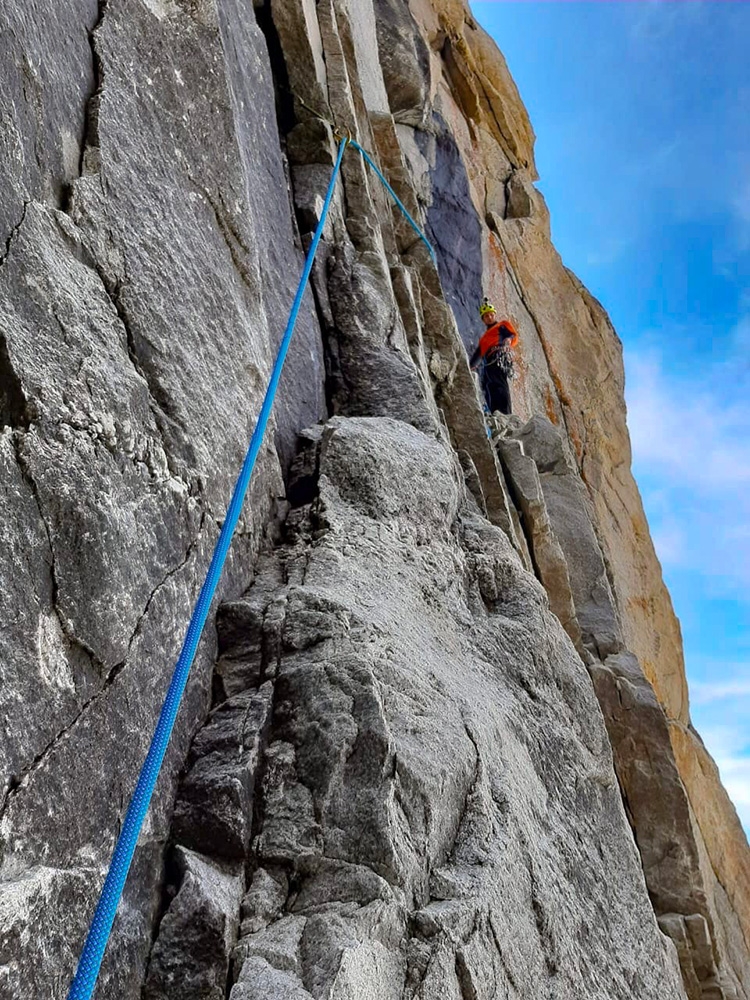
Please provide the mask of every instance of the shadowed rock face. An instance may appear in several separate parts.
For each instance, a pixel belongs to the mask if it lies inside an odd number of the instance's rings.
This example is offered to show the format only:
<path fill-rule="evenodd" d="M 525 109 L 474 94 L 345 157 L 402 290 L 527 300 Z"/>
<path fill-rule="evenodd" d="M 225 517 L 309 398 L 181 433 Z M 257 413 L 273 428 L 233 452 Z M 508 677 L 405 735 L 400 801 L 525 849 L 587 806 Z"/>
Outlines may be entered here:
<path fill-rule="evenodd" d="M 440 253 L 440 271 L 359 157 L 348 151 L 265 447 L 222 585 L 218 640 L 206 633 L 118 915 L 96 996 L 120 1000 L 307 998 L 676 997 L 749 997 L 747 845 L 705 752 L 690 729 L 677 630 L 630 473 L 619 344 L 604 314 L 553 252 L 544 202 L 534 189 L 533 132 L 502 58 L 459 0 L 112 0 L 72 2 L 51 13 L 9 0 L 2 9 L 0 184 L 0 731 L 0 995 L 9 1000 L 62 1000 L 261 399 L 336 152 L 332 126 L 349 130 L 377 158 L 403 203 L 431 232 Z M 519 421 L 495 453 L 466 360 L 477 297 L 486 291 L 521 330 L 520 377 L 513 390 Z"/>
<path fill-rule="evenodd" d="M 446 298 L 455 316 L 461 336 L 469 351 L 473 350 L 478 324 L 478 303 L 483 299 L 483 279 L 482 238 L 480 222 L 471 199 L 466 169 L 455 140 L 440 117 L 435 115 L 434 124 L 437 134 L 419 133 L 416 140 L 430 168 L 429 186 L 437 195 L 429 206 L 426 216 L 429 236 L 437 252 L 440 275 Z"/>
<path fill-rule="evenodd" d="M 243 871 L 209 863 L 200 856 L 182 848 L 174 851 L 176 879 L 179 885 L 175 897 L 160 924 L 158 940 L 154 946 L 143 992 L 143 1000 L 162 1000 L 177 995 L 201 997 L 207 1000 L 223 1000 L 232 949 L 235 940 L 244 884 Z"/>

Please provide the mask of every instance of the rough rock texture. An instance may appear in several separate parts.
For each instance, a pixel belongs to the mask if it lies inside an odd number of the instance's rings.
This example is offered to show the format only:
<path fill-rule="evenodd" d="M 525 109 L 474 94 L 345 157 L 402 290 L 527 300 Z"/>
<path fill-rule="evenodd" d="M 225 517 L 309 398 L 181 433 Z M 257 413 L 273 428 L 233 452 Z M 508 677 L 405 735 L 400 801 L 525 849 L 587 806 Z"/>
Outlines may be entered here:
<path fill-rule="evenodd" d="M 536 507 L 526 522 L 531 548 L 538 546 L 539 525 L 545 525 L 544 550 L 557 543 L 562 547 L 574 610 L 572 622 L 579 627 L 583 654 L 604 714 L 624 803 L 638 846 L 649 893 L 662 930 L 675 940 L 689 999 L 742 996 L 747 978 L 746 950 L 738 933 L 738 917 L 730 913 L 716 887 L 717 878 L 706 861 L 706 847 L 691 810 L 690 798 L 671 744 L 669 721 L 637 658 L 625 648 L 614 598 L 607 579 L 604 557 L 596 537 L 588 494 L 555 426 L 545 418 L 536 416 L 524 426 L 518 418 L 496 415 L 497 444 L 524 516 L 533 495 Z M 548 582 L 540 568 L 539 575 L 553 600 L 566 592 L 558 574 Z M 529 473 L 527 461 L 537 469 L 542 498 L 534 491 L 535 479 Z"/>
<path fill-rule="evenodd" d="M 389 418 L 333 418 L 317 444 L 318 496 L 289 516 L 287 541 L 262 561 L 245 603 L 246 621 L 262 622 L 260 647 L 277 651 L 259 672 L 256 684 L 272 684 L 274 693 L 251 856 L 256 872 L 233 964 L 232 998 L 377 996 L 434 998 L 450 996 L 680 997 L 681 991 L 673 955 L 657 931 L 611 763 L 610 750 L 585 667 L 548 607 L 544 591 L 521 566 L 505 534 L 477 513 L 446 444 Z M 155 948 L 162 961 L 171 944 L 171 912 L 180 904 L 180 892 L 168 912 Z M 241 716 L 230 710 L 225 721 L 242 730 Z M 604 904 L 607 884 L 619 886 Z"/>
<path fill-rule="evenodd" d="M 271 695 L 267 685 L 256 694 L 245 691 L 221 703 L 194 741 L 188 757 L 187 768 L 175 805 L 173 820 L 173 834 L 179 843 L 219 858 L 241 860 L 246 856 L 250 838 L 255 776 L 257 770 L 260 744 L 266 727 Z"/>
<path fill-rule="evenodd" d="M 158 937 L 153 948 L 142 996 L 144 1000 L 168 1000 L 187 996 L 209 1000 L 224 1000 L 231 953 L 236 940 L 244 880 L 241 867 L 234 871 L 223 869 L 182 848 L 177 848 L 173 859 L 179 883 L 176 894 L 160 924 Z"/>
<path fill-rule="evenodd" d="M 512 496 L 522 518 L 527 534 L 536 574 L 548 593 L 551 609 L 557 616 L 576 645 L 582 640 L 574 604 L 568 567 L 562 548 L 553 531 L 537 467 L 533 459 L 524 453 L 522 443 L 516 440 L 499 440 L 498 447 L 503 466 L 512 487 Z"/>
<path fill-rule="evenodd" d="M 750 865 L 744 833 L 690 722 L 679 635 L 629 467 L 620 345 L 600 307 L 562 265 L 551 244 L 545 203 L 534 187 L 533 130 L 500 54 L 459 0 L 73 0 L 52 11 L 10 0 L 1 9 L 3 91 L 0 95 L 0 725 L 0 997 L 51 1000 L 64 997 L 104 872 L 253 423 L 335 155 L 334 127 L 350 131 L 373 154 L 439 249 L 439 269 L 358 156 L 349 150 L 268 437 L 222 586 L 218 631 L 208 629 L 119 912 L 96 998 L 114 998 L 433 997 L 750 997 Z M 477 337 L 471 309 L 485 290 L 521 330 L 521 374 L 512 392 L 521 419 L 490 441 L 464 351 Z"/>
<path fill-rule="evenodd" d="M 469 181 L 473 212 L 465 205 L 460 237 L 466 238 L 480 220 L 485 291 L 515 320 L 520 332 L 520 376 L 513 389 L 515 410 L 526 419 L 543 414 L 562 430 L 568 457 L 581 476 L 575 492 L 584 496 L 591 515 L 588 526 L 580 516 L 578 503 L 568 511 L 586 533 L 594 532 L 605 574 L 599 587 L 589 574 L 588 612 L 614 617 L 610 628 L 599 630 L 603 638 L 620 633 L 622 647 L 633 652 L 664 709 L 679 773 L 690 803 L 690 826 L 699 852 L 704 886 L 711 904 L 714 948 L 723 955 L 726 978 L 740 984 L 740 994 L 750 995 L 747 955 L 750 942 L 748 847 L 735 812 L 719 782 L 715 767 L 690 727 L 687 690 L 679 629 L 652 545 L 640 498 L 630 471 L 630 449 L 625 420 L 621 347 L 603 309 L 562 264 L 550 240 L 548 214 L 542 198 L 534 188 L 533 132 L 503 61 L 461 0 L 410 0 L 410 9 L 430 47 L 433 106 L 456 141 Z M 456 222 L 452 184 L 441 179 L 430 158 L 400 125 L 400 139 L 434 231 Z M 448 298 L 462 295 L 461 282 L 452 288 L 450 273 L 441 271 Z M 608 612 L 603 595 L 608 589 L 614 598 Z M 467 343 L 476 337 L 461 329 Z"/>
<path fill-rule="evenodd" d="M 273 85 L 266 47 L 251 8 L 222 3 L 220 25 L 209 5 L 73 2 L 53 15 L 29 4 L 3 4 L 2 95 L 3 138 L 0 150 L 3 213 L 10 213 L 0 242 L 0 382 L 9 386 L 2 408 L 2 597 L 0 716 L 2 886 L 9 923 L 0 927 L 0 990 L 9 995 L 62 995 L 133 784 L 261 396 L 271 353 L 299 267 L 275 115 Z M 159 904 L 161 863 L 174 783 L 197 721 L 205 713 L 214 645 L 210 631 L 198 662 L 105 969 L 103 989 L 121 997 L 132 995 L 145 961 L 151 924 Z M 287 373 L 278 422 L 281 454 L 293 447 L 295 432 L 323 412 L 322 350 L 308 299 L 299 351 Z M 279 459 L 272 448 L 265 450 L 223 587 L 226 594 L 243 590 L 281 481 Z M 242 55 L 222 43 L 225 30 Z"/>

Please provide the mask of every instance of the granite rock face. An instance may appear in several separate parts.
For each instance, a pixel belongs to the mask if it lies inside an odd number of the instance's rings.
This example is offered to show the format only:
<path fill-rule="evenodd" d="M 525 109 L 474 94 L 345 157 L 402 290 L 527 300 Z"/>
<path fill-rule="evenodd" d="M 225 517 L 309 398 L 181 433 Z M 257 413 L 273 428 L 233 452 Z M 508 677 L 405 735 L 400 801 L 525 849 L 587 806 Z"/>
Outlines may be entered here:
<path fill-rule="evenodd" d="M 153 948 L 142 996 L 146 1000 L 160 1000 L 188 996 L 210 1000 L 223 1000 L 231 955 L 238 931 L 238 916 L 243 895 L 244 881 L 241 867 L 234 870 L 222 868 L 183 848 L 177 848 L 174 853 L 174 862 L 179 888 L 160 924 L 158 938 Z"/>
<path fill-rule="evenodd" d="M 706 997 L 743 997 L 747 973 L 746 953 L 738 932 L 739 914 L 731 915 L 716 889 L 717 877 L 707 864 L 705 840 L 693 818 L 690 799 L 671 740 L 669 720 L 636 656 L 626 649 L 613 592 L 608 584 L 605 561 L 594 530 L 594 511 L 574 464 L 566 454 L 563 438 L 551 422 L 537 415 L 524 426 L 518 418 L 496 415 L 497 445 L 525 520 L 524 525 L 532 548 L 539 546 L 540 525 L 544 527 L 544 552 L 558 544 L 563 551 L 574 612 L 571 620 L 578 626 L 583 655 L 603 711 L 625 807 L 638 847 L 649 894 L 662 930 L 672 938 L 678 951 L 685 987 L 690 1000 Z M 536 564 L 553 606 L 566 591 L 558 576 L 543 573 L 543 564 Z M 538 479 L 529 474 L 528 461 L 536 468 Z M 571 614 L 566 603 L 563 617 Z M 542 496 L 534 488 L 538 480 Z"/>
<path fill-rule="evenodd" d="M 256 691 L 271 685 L 274 693 L 248 861 L 255 872 L 232 968 L 231 998 L 378 996 L 434 998 L 449 996 L 674 997 L 682 996 L 674 955 L 655 925 L 611 762 L 610 747 L 586 671 L 536 581 L 523 569 L 506 535 L 479 515 L 464 486 L 457 462 L 445 443 L 390 418 L 338 418 L 328 421 L 317 443 L 318 495 L 288 518 L 286 540 L 261 561 L 255 583 L 243 600 L 245 620 L 262 623 Z M 190 961 L 184 947 L 172 941 L 172 911 L 182 912 L 181 891 L 168 909 L 154 952 L 162 962 Z M 229 709 L 225 722 L 243 732 L 242 717 Z M 221 706 L 196 741 L 214 730 Z"/>
<path fill-rule="evenodd" d="M 134 2 L 70 3 L 53 15 L 33 5 L 3 4 L 2 98 L 3 137 L 0 155 L 3 212 L 10 212 L 0 242 L 0 381 L 4 384 L 1 438 L 2 626 L 0 633 L 2 897 L 0 993 L 61 997 L 137 773 L 261 397 L 271 355 L 301 260 L 289 207 L 267 49 L 251 8 L 222 3 L 220 24 L 210 5 Z M 197 722 L 206 712 L 215 644 L 210 630 L 196 668 L 104 972 L 103 990 L 120 997 L 136 995 L 160 895 L 163 844 L 168 831 L 174 782 Z M 280 456 L 293 452 L 296 431 L 323 413 L 322 348 L 310 297 L 303 312 L 301 351 L 287 373 L 277 427 Z M 282 482 L 280 458 L 272 447 L 264 453 L 223 587 L 227 595 L 243 590 Z M 241 65 L 223 40 L 225 31 L 241 49 Z"/>
<path fill-rule="evenodd" d="M 265 446 L 221 587 L 221 606 L 204 639 L 106 954 L 97 1000 L 301 998 L 682 997 L 750 997 L 748 851 L 743 832 L 689 718 L 679 636 L 629 467 L 620 345 L 604 313 L 555 255 L 534 169 L 532 127 L 500 54 L 460 0 L 74 0 L 53 11 L 10 0 L 1 9 L 3 91 L 0 95 L 0 725 L 0 997 L 63 1000 L 105 870 L 260 403 L 335 157 L 337 134 L 348 131 L 370 151 L 438 249 L 438 268 L 361 158 L 348 150 Z M 486 291 L 522 333 L 514 420 L 489 439 L 466 353 L 477 335 L 471 310 Z"/>

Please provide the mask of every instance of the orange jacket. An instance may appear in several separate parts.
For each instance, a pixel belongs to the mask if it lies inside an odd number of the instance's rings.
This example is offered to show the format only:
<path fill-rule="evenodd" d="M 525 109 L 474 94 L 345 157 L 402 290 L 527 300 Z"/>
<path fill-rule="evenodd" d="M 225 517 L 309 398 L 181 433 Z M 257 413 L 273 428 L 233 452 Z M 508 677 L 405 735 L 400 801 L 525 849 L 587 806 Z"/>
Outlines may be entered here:
<path fill-rule="evenodd" d="M 484 359 L 498 348 L 507 346 L 513 348 L 518 344 L 518 334 L 512 323 L 506 319 L 488 328 L 481 337 L 470 362 L 471 367 L 475 366 L 480 358 Z"/>

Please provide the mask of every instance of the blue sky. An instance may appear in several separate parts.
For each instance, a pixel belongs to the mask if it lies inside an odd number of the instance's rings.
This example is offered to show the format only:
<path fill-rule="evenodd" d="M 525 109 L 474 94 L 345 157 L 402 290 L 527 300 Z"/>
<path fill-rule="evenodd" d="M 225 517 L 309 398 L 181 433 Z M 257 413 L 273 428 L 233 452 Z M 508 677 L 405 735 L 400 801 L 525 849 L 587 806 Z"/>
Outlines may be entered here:
<path fill-rule="evenodd" d="M 607 308 L 625 346 L 628 410 L 636 473 L 663 568 L 683 628 L 693 721 L 716 759 L 746 828 L 750 830 L 750 58 L 750 3 L 715 0 L 472 0 L 473 13 L 499 43 L 530 113 L 537 136 L 539 183 L 551 210 L 554 241 L 563 258 Z"/>

